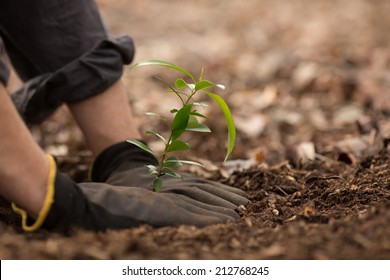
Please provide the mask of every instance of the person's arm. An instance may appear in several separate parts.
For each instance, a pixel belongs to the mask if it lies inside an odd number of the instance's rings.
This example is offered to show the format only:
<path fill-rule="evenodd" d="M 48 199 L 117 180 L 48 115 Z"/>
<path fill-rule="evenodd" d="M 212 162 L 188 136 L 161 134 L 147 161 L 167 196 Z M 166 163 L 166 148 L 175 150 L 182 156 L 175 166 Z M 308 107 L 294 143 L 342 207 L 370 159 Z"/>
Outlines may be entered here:
<path fill-rule="evenodd" d="M 36 217 L 41 209 L 46 193 L 47 180 L 49 172 L 49 163 L 45 154 L 35 142 L 24 123 L 20 118 L 9 97 L 4 85 L 0 82 L 0 185 L 0 195 L 11 201 L 23 206 L 32 217 Z"/>
<path fill-rule="evenodd" d="M 91 97 L 80 102 L 67 104 L 79 126 L 85 135 L 88 146 L 96 155 L 110 146 L 131 138 L 139 139 L 141 138 L 136 121 L 132 114 L 125 88 L 121 80 L 119 80 L 101 94 Z"/>

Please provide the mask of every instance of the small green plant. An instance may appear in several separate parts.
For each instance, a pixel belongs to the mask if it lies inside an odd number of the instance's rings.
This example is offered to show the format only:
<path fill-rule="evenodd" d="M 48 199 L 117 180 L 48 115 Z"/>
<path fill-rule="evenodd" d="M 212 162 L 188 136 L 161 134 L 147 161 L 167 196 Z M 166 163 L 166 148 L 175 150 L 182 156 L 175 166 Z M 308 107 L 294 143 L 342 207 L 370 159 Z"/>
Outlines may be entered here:
<path fill-rule="evenodd" d="M 166 124 L 169 128 L 169 135 L 165 137 L 157 132 L 149 130 L 145 131 L 145 134 L 151 134 L 155 136 L 164 143 L 164 150 L 159 158 L 150 148 L 140 141 L 131 139 L 127 141 L 152 154 L 158 159 L 158 165 L 147 165 L 149 172 L 153 178 L 153 190 L 157 192 L 160 190 L 163 184 L 162 176 L 167 175 L 178 179 L 182 179 L 181 175 L 173 170 L 185 164 L 203 166 L 197 162 L 179 159 L 175 156 L 171 156 L 171 153 L 181 151 L 188 150 L 191 146 L 180 138 L 185 131 L 199 132 L 204 133 L 211 132 L 207 126 L 198 120 L 207 118 L 204 115 L 198 112 L 197 108 L 201 107 L 205 108 L 207 105 L 201 102 L 196 102 L 194 98 L 199 92 L 205 93 L 219 105 L 225 117 L 227 124 L 228 132 L 227 151 L 225 161 L 231 153 L 235 144 L 236 132 L 232 116 L 229 108 L 225 101 L 218 95 L 209 91 L 210 88 L 215 87 L 222 89 L 226 89 L 223 85 L 214 83 L 210 81 L 203 79 L 204 70 L 202 69 L 198 80 L 190 72 L 171 63 L 159 60 L 147 60 L 138 63 L 130 67 L 130 69 L 137 67 L 153 65 L 160 66 L 173 69 L 185 75 L 185 78 L 191 80 L 187 82 L 182 78 L 178 78 L 172 86 L 159 77 L 158 79 L 169 88 L 169 92 L 175 94 L 181 101 L 181 108 L 174 108 L 169 112 L 174 116 L 170 118 L 151 112 L 145 114 L 160 117 Z"/>

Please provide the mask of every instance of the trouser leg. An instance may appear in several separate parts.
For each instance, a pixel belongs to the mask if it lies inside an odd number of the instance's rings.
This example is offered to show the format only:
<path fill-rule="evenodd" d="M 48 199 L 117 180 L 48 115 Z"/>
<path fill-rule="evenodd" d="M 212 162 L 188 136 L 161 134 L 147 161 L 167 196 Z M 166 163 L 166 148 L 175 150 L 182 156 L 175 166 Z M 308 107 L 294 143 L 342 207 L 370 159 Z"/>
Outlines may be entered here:
<path fill-rule="evenodd" d="M 16 0 L 10 1 L 0 0 L 0 34 L 3 38 L 10 58 L 18 74 L 26 83 L 24 87 L 13 95 L 14 102 L 25 120 L 29 122 L 40 122 L 63 103 L 71 103 L 80 101 L 103 92 L 117 81 L 122 74 L 123 65 L 131 62 L 134 54 L 134 48 L 132 40 L 128 36 L 116 37 L 111 36 L 104 25 L 94 1 L 90 0 Z"/>
<path fill-rule="evenodd" d="M 8 81 L 10 72 L 9 73 L 9 68 L 8 68 L 4 58 L 5 52 L 3 43 L 1 37 L 0 39 L 0 83 L 1 83 L 5 86 L 6 86 Z"/>

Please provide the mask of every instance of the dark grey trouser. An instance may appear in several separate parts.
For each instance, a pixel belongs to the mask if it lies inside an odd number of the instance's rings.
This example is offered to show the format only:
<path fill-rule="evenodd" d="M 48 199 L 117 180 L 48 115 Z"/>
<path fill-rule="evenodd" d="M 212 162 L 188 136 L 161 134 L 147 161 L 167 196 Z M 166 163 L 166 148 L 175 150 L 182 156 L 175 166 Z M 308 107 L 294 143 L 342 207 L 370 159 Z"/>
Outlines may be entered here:
<path fill-rule="evenodd" d="M 19 75 L 25 83 L 24 87 L 13 94 L 13 101 L 26 122 L 40 122 L 58 108 L 61 104 L 80 101 L 103 92 L 119 79 L 122 74 L 124 64 L 128 64 L 132 61 L 134 54 L 134 47 L 132 39 L 128 36 L 112 37 L 106 29 L 93 0 L 0 0 L 0 52 L 2 47 L 2 39 L 12 63 Z M 0 82 L 7 83 L 9 71 L 5 63 L 0 58 Z"/>
<path fill-rule="evenodd" d="M 7 66 L 6 67 L 6 63 L 4 60 L 4 56 L 3 58 L 4 52 L 4 47 L 1 38 L 0 39 L 0 83 L 6 85 L 7 81 L 9 77 L 9 70 Z"/>

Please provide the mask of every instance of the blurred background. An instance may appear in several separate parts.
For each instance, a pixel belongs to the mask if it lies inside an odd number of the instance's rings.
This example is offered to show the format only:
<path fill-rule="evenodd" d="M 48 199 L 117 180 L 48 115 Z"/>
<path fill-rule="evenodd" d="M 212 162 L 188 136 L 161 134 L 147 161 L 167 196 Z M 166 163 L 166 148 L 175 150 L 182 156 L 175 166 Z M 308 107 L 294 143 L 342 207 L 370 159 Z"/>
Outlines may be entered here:
<path fill-rule="evenodd" d="M 206 68 L 204 78 L 227 86 L 225 91 L 215 90 L 230 104 L 238 132 L 237 144 L 231 159 L 245 159 L 252 158 L 270 163 L 276 163 L 289 158 L 289 151 L 303 143 L 310 143 L 317 153 L 326 154 L 338 149 L 345 149 L 356 156 L 364 152 L 368 145 L 374 145 L 378 135 L 383 139 L 390 136 L 389 116 L 390 112 L 390 31 L 390 2 L 386 0 L 270 0 L 167 0 L 163 1 L 153 0 L 132 1 L 118 0 L 97 0 L 102 15 L 114 35 L 128 34 L 134 39 L 136 46 L 135 62 L 147 59 L 160 59 L 174 63 L 198 75 L 202 67 Z M 158 75 L 170 82 L 179 77 L 176 72 L 156 67 L 147 67 L 130 71 L 126 68 L 124 77 L 135 114 L 142 125 L 142 130 L 151 129 L 162 131 L 166 129 L 158 120 L 144 115 L 148 111 L 165 114 L 177 104 L 176 96 L 171 96 L 153 76 Z M 84 149 L 81 135 L 64 108 L 34 132 L 49 152 L 60 155 L 73 154 Z M 214 133 L 208 136 L 191 134 L 188 139 L 193 148 L 189 156 L 208 159 L 212 161 L 222 161 L 225 153 L 226 127 L 223 115 L 213 103 L 205 97 L 200 97 L 211 104 L 205 113 L 208 117 L 207 124 Z M 158 142 L 150 137 L 150 145 L 159 150 Z"/>

